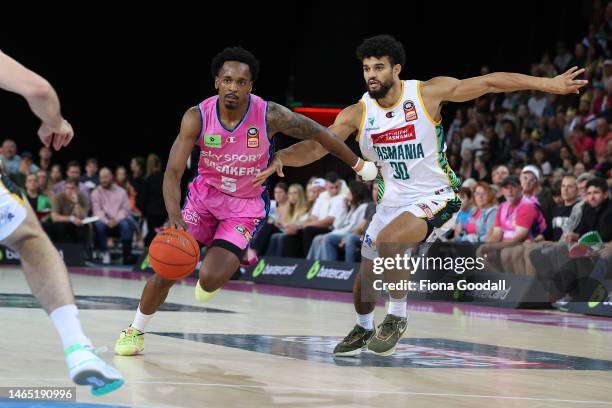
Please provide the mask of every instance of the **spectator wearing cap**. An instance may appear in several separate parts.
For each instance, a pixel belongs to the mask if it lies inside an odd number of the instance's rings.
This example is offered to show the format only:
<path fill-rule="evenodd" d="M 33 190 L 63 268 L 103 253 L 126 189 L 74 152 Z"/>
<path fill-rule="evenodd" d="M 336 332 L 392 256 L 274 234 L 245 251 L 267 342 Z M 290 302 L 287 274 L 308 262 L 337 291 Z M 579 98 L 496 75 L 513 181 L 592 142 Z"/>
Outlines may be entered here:
<path fill-rule="evenodd" d="M 536 240 L 541 240 L 545 238 L 550 238 L 552 232 L 551 228 L 552 212 L 555 205 L 551 192 L 548 188 L 542 187 L 541 182 L 541 174 L 539 169 L 533 165 L 527 165 L 521 170 L 520 181 L 524 198 L 528 199 L 533 201 L 537 209 L 543 214 L 547 227 L 545 231 L 541 231 L 542 236 L 533 237 Z"/>
<path fill-rule="evenodd" d="M 325 191 L 327 182 L 324 178 L 318 177 L 320 178 L 315 178 L 313 177 L 309 182 L 307 185 L 307 188 L 310 187 L 315 191 L 317 192 L 317 196 L 324 191 Z"/>
<path fill-rule="evenodd" d="M 493 229 L 487 238 L 487 242 L 523 242 L 527 240 L 532 240 L 544 231 L 546 227 L 545 221 L 532 200 L 523 196 L 520 179 L 515 176 L 507 176 L 501 184 L 504 196 L 506 200 L 499 207 Z"/>
<path fill-rule="evenodd" d="M 525 259 L 536 244 L 526 245 L 525 241 L 531 241 L 543 233 L 546 227 L 546 222 L 533 200 L 523 197 L 520 179 L 515 176 L 508 176 L 502 183 L 502 190 L 506 201 L 499 205 L 494 224 L 486 239 L 487 244 L 479 249 L 480 256 L 487 255 L 487 266 L 494 265 L 503 271 L 518 274 L 533 273 L 527 267 Z"/>
<path fill-rule="evenodd" d="M 342 193 L 343 180 L 340 179 L 337 173 L 333 172 L 328 172 L 325 177 L 326 181 L 326 191 L 322 192 L 317 199 L 309 218 L 303 223 L 303 243 L 304 253 L 308 254 L 310 247 L 315 236 L 330 232 L 332 226 L 336 218 L 343 217 L 346 212 L 345 199 L 346 193 Z"/>
<path fill-rule="evenodd" d="M 596 136 L 594 144 L 594 151 L 597 161 L 605 159 L 606 150 L 608 141 L 612 139 L 612 133 L 609 129 L 608 123 L 605 118 L 599 118 L 596 122 Z"/>

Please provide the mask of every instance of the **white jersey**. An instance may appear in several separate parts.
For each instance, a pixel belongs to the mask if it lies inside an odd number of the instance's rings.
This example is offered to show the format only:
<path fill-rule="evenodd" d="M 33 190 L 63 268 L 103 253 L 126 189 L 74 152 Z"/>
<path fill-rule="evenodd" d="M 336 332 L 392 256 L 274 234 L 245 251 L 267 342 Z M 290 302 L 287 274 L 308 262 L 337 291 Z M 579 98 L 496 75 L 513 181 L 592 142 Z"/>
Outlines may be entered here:
<path fill-rule="evenodd" d="M 424 106 L 420 93 L 420 81 L 414 80 L 402 81 L 402 94 L 394 106 L 387 108 L 381 106 L 366 93 L 359 102 L 362 106 L 362 118 L 357 137 L 363 156 L 381 167 L 381 176 L 378 180 L 378 194 L 380 202 L 389 206 L 401 206 L 417 202 L 420 198 L 439 195 L 454 196 L 461 183 L 448 164 L 445 152 L 446 148 L 442 125 L 431 118 Z"/>

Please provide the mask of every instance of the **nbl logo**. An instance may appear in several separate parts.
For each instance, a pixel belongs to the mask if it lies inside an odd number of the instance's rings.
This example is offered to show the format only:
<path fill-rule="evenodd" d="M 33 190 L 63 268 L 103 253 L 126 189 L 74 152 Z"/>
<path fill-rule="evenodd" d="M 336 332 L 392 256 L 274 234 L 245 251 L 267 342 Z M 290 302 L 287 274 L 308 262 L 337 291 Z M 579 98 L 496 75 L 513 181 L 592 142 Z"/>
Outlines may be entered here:
<path fill-rule="evenodd" d="M 417 120 L 418 118 L 414 102 L 411 100 L 406 100 L 403 105 L 403 109 L 405 114 L 405 121 L 407 122 Z"/>
<path fill-rule="evenodd" d="M 247 147 L 250 148 L 258 148 L 259 146 L 259 131 L 257 127 L 251 126 L 247 131 Z"/>

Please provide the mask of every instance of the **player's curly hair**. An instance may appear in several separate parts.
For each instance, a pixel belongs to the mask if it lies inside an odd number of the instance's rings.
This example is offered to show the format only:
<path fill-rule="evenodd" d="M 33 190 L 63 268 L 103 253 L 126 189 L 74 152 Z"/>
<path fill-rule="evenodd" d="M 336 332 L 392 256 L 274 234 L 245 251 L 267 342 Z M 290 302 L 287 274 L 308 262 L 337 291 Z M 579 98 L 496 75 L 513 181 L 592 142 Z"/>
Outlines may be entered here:
<path fill-rule="evenodd" d="M 389 58 L 391 65 L 399 64 L 404 68 L 405 60 L 405 51 L 403 46 L 397 39 L 390 35 L 384 34 L 365 39 L 358 47 L 356 51 L 357 58 L 361 61 L 366 58 L 372 57 L 379 58 L 386 56 Z"/>
<path fill-rule="evenodd" d="M 257 78 L 259 70 L 259 62 L 251 52 L 239 46 L 235 47 L 228 47 L 223 50 L 212 59 L 211 67 L 213 79 L 218 75 L 219 71 L 225 62 L 230 61 L 235 61 L 248 64 L 251 75 L 251 80 L 255 81 Z"/>

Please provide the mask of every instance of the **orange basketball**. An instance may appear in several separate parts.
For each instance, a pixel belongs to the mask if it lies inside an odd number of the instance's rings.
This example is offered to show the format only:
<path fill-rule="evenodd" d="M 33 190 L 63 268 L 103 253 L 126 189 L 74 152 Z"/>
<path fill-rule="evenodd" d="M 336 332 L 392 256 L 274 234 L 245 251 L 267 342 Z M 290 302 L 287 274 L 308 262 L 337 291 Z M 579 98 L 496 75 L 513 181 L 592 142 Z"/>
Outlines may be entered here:
<path fill-rule="evenodd" d="M 194 270 L 199 260 L 200 252 L 199 247 L 197 242 L 189 232 L 173 228 L 167 228 L 158 233 L 150 245 L 148 254 L 152 267 L 157 274 L 165 279 L 174 280 L 178 280 L 190 275 Z"/>

